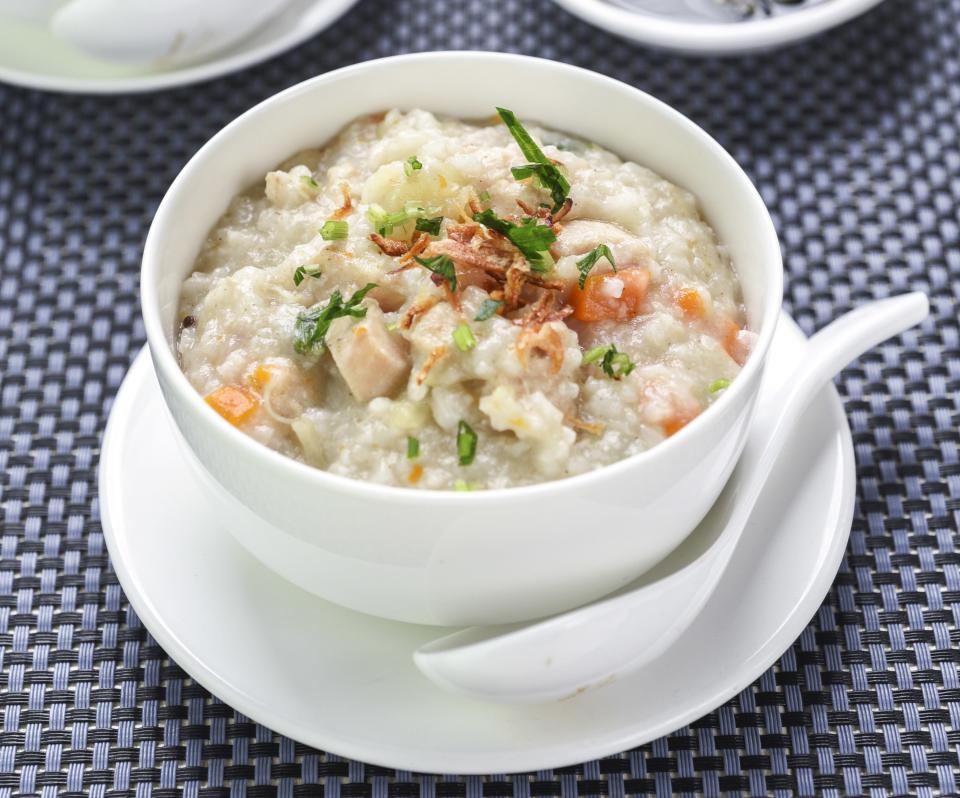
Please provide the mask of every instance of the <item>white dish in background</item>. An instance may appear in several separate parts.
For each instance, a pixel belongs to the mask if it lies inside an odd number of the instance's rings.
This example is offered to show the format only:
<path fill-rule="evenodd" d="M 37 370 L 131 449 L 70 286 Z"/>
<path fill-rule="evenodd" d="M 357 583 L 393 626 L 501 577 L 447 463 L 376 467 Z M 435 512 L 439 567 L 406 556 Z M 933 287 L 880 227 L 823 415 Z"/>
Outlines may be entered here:
<path fill-rule="evenodd" d="M 774 475 L 714 596 L 683 637 L 656 660 L 630 676 L 560 702 L 533 706 L 495 706 L 452 695 L 433 686 L 413 667 L 412 651 L 438 634 L 436 627 L 404 625 L 345 610 L 303 591 L 271 573 L 232 539 L 195 477 L 195 467 L 169 419 L 145 351 L 135 361 L 115 401 L 101 451 L 99 490 L 103 527 L 112 562 L 128 599 L 149 631 L 168 654 L 202 685 L 242 713 L 295 740 L 352 758 L 404 770 L 474 774 L 529 771 L 571 764 L 622 751 L 659 737 L 709 712 L 752 682 L 790 646 L 816 612 L 832 582 L 845 548 L 853 512 L 855 479 L 852 441 L 843 408 L 833 386 L 816 397 Z M 803 341 L 797 326 L 784 317 L 778 327 L 765 380 L 772 386 L 788 378 Z M 683 546 L 708 546 L 725 519 L 710 516 Z M 728 489 L 737 490 L 735 472 Z"/>
<path fill-rule="evenodd" d="M 286 7 L 251 36 L 204 61 L 190 65 L 159 69 L 154 67 L 113 64 L 90 57 L 58 37 L 41 25 L 19 21 L 7 16 L 0 17 L 0 81 L 40 90 L 93 94 L 145 92 L 165 89 L 211 79 L 239 70 L 268 59 L 298 45 L 331 25 L 358 0 L 292 0 Z"/>
<path fill-rule="evenodd" d="M 675 11 L 670 14 L 625 7 L 627 0 L 554 0 L 564 9 L 590 23 L 620 36 L 647 45 L 699 55 L 728 55 L 775 48 L 810 37 L 846 22 L 879 4 L 883 0 L 823 0 L 813 5 L 773 17 L 711 22 L 705 21 L 692 12 Z M 639 7 L 645 0 L 628 0 Z M 667 0 L 680 5 L 685 0 Z"/>

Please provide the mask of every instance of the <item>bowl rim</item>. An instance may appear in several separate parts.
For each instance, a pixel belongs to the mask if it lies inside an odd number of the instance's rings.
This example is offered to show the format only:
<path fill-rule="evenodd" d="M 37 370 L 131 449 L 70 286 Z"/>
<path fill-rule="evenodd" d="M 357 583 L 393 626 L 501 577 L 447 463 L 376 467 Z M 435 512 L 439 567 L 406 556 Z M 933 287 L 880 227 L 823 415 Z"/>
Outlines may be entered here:
<path fill-rule="evenodd" d="M 724 54 L 729 55 L 783 45 L 806 38 L 846 22 L 880 4 L 884 0 L 833 0 L 805 9 L 798 13 L 737 23 L 721 22 L 695 22 L 672 19 L 617 6 L 605 0 L 554 0 L 566 11 L 610 32 L 635 41 L 691 54 Z"/>
<path fill-rule="evenodd" d="M 261 101 L 222 128 L 189 159 L 167 190 L 155 214 L 144 245 L 141 270 L 141 311 L 154 367 L 165 376 L 167 388 L 176 392 L 180 407 L 188 408 L 217 437 L 243 449 L 267 467 L 287 474 L 291 479 L 312 481 L 320 489 L 348 494 L 358 499 L 378 499 L 392 502 L 454 506 L 481 505 L 512 498 L 546 498 L 568 489 L 589 487 L 694 440 L 697 432 L 719 414 L 719 408 L 750 400 L 746 389 L 763 366 L 780 313 L 783 288 L 782 256 L 774 224 L 759 192 L 733 157 L 703 129 L 666 103 L 626 83 L 577 66 L 524 55 L 475 51 L 440 51 L 386 57 L 348 66 L 308 79 Z M 335 474 L 293 459 L 253 439 L 215 413 L 191 385 L 169 345 L 159 309 L 158 285 L 163 266 L 161 235 L 177 216 L 177 194 L 225 139 L 282 101 L 313 93 L 318 86 L 346 77 L 396 68 L 399 63 L 445 61 L 452 59 L 511 62 L 519 66 L 544 67 L 598 83 L 607 89 L 632 94 L 632 98 L 694 134 L 714 157 L 724 162 L 754 203 L 750 212 L 759 218 L 756 239 L 766 250 L 762 257 L 770 283 L 764 306 L 760 310 L 756 344 L 738 376 L 711 406 L 671 437 L 642 452 L 580 474 L 526 485 L 470 491 L 443 490 L 417 490 L 405 487 L 375 483 Z"/>

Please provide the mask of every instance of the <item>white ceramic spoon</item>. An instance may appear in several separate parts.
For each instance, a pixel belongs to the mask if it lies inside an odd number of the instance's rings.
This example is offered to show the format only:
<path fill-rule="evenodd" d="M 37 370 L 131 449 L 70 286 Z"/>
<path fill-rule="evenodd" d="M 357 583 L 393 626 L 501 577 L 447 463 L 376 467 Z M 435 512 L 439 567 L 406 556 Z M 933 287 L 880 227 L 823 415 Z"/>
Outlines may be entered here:
<path fill-rule="evenodd" d="M 845 366 L 875 345 L 921 322 L 929 312 L 928 298 L 919 292 L 873 302 L 847 313 L 812 337 L 792 379 L 758 407 L 738 466 L 737 491 L 726 491 L 721 500 L 731 502 L 727 525 L 707 548 L 677 570 L 654 569 L 663 576 L 590 605 L 536 623 L 486 628 L 472 627 L 432 641 L 415 652 L 414 661 L 422 673 L 443 688 L 487 700 L 514 703 L 534 703 L 567 697 L 637 668 L 659 655 L 684 632 L 713 592 L 730 559 L 781 450 L 811 399 Z"/>

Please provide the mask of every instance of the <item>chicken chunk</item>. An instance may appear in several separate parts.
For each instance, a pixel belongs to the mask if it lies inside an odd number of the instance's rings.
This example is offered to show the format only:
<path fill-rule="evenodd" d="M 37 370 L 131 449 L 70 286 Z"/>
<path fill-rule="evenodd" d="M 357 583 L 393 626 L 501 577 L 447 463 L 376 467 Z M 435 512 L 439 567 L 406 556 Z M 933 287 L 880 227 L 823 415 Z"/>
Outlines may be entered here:
<path fill-rule="evenodd" d="M 361 402 L 366 402 L 374 398 L 394 394 L 406 381 L 411 368 L 411 362 L 406 344 L 400 336 L 388 330 L 382 311 L 374 302 L 364 302 L 368 314 L 362 319 L 341 318 L 333 322 L 327 336 L 327 343 L 335 363 L 355 399 Z"/>

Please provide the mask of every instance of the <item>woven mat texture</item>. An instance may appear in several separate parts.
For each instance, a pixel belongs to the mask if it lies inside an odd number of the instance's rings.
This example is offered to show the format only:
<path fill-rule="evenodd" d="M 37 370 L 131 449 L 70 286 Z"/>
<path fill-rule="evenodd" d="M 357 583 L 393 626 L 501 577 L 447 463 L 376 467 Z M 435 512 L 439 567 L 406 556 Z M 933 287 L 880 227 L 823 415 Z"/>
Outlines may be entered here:
<path fill-rule="evenodd" d="M 682 795 L 942 795 L 960 790 L 960 554 L 957 549 L 960 508 L 960 323 L 960 0 L 890 0 L 854 23 L 790 50 L 738 60 L 692 60 L 650 52 L 593 29 L 541 0 L 363 0 L 332 29 L 279 59 L 212 83 L 148 96 L 76 98 L 0 86 L 0 485 L 3 524 L 0 557 L 0 798 L 16 795 L 169 796 L 324 796 L 336 798 Z M 854 435 L 859 477 L 856 513 L 848 552 L 829 597 L 798 641 L 761 679 L 717 711 L 653 744 L 596 762 L 519 777 L 429 777 L 352 763 L 282 738 L 235 712 L 199 687 L 157 646 L 132 612 L 111 569 L 98 520 L 96 476 L 100 436 L 121 378 L 144 339 L 137 298 L 139 257 L 147 226 L 164 190 L 190 155 L 216 130 L 252 104 L 302 79 L 349 63 L 400 52 L 455 48 L 524 52 L 579 64 L 635 84 L 675 105 L 715 135 L 750 172 L 772 210 L 786 254 L 788 308 L 808 334 L 859 302 L 913 289 L 928 291 L 935 314 L 922 328 L 871 352 L 838 379 Z"/>

